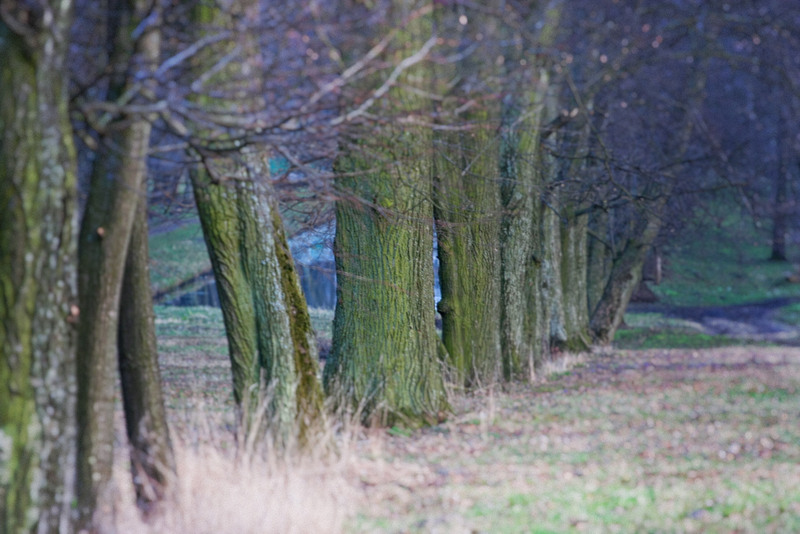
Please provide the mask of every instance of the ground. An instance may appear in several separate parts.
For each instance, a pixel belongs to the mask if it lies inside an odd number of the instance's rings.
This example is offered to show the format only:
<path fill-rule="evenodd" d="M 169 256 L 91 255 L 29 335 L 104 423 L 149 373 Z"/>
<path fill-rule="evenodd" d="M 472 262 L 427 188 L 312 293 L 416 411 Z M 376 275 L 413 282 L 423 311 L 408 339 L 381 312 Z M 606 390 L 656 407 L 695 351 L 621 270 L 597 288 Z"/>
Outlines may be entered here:
<path fill-rule="evenodd" d="M 554 532 L 577 531 L 800 532 L 800 348 L 761 345 L 702 349 L 608 350 L 567 359 L 565 367 L 551 369 L 533 384 L 487 387 L 474 394 L 451 393 L 454 411 L 446 423 L 413 432 L 400 428 L 365 430 L 355 427 L 338 435 L 340 457 L 321 463 L 311 471 L 337 481 L 336 492 L 318 488 L 315 495 L 346 495 L 347 518 L 330 523 L 336 527 L 315 529 L 319 532 Z M 158 329 L 169 416 L 177 433 L 196 440 L 199 413 L 219 427 L 217 448 L 231 447 L 232 403 L 226 350 L 219 309 L 158 307 Z M 323 329 L 329 317 L 316 313 L 317 328 Z M 307 509 L 301 493 L 296 509 Z"/>
<path fill-rule="evenodd" d="M 659 331 L 674 329 L 703 334 L 709 336 L 721 336 L 742 342 L 768 342 L 800 346 L 800 327 L 792 312 L 800 302 L 800 297 L 779 297 L 747 303 L 721 306 L 717 305 L 698 305 L 680 306 L 660 304 L 634 304 L 628 307 L 628 326 L 649 327 Z M 645 320 L 641 315 L 650 315 Z"/>
<path fill-rule="evenodd" d="M 543 532 L 585 531 L 787 532 L 800 530 L 800 367 L 800 350 L 788 348 L 751 349 L 739 347 L 708 350 L 663 350 L 597 354 L 588 356 L 582 364 L 537 384 L 485 391 L 479 395 L 459 398 L 455 416 L 446 424 L 410 434 L 397 430 L 380 439 L 367 440 L 362 452 L 379 467 L 360 476 L 367 502 L 353 526 L 364 532 Z"/>
<path fill-rule="evenodd" d="M 652 287 L 661 300 L 652 306 L 632 306 L 612 348 L 567 359 L 568 364 L 541 374 L 534 383 L 487 387 L 474 394 L 452 393 L 453 415 L 443 424 L 413 432 L 400 428 L 366 430 L 338 421 L 332 429 L 338 444 L 334 458 L 316 458 L 301 469 L 269 459 L 262 464 L 241 461 L 233 439 L 234 422 L 228 358 L 220 310 L 206 307 L 156 307 L 160 357 L 169 417 L 178 443 L 182 443 L 182 479 L 191 498 L 178 497 L 177 518 L 147 526 L 122 524 L 121 532 L 535 532 L 800 532 L 800 284 L 787 283 L 786 274 L 796 266 L 766 261 L 768 249 L 762 241 L 722 226 L 695 233 L 667 260 L 665 283 Z M 186 225 L 167 228 L 153 238 L 155 288 L 168 288 L 208 267 L 199 230 Z M 312 310 L 312 321 L 321 343 L 330 343 L 332 311 Z M 210 444 L 212 462 L 197 442 Z M 207 504 L 190 504 L 202 496 Z"/>

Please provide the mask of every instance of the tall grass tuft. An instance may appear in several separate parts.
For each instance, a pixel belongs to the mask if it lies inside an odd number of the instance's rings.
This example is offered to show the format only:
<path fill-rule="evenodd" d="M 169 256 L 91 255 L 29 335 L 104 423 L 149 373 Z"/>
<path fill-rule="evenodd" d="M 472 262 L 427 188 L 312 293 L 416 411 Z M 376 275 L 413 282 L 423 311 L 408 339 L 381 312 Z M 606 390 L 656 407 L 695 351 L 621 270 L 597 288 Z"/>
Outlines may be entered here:
<path fill-rule="evenodd" d="M 268 445 L 256 446 L 236 440 L 233 435 L 212 422 L 202 420 L 184 429 L 175 440 L 177 479 L 172 482 L 166 499 L 145 516 L 137 509 L 124 451 L 120 452 L 115 468 L 115 510 L 101 519 L 101 531 L 138 534 L 190 533 L 194 534 L 257 533 L 341 533 L 347 519 L 353 516 L 361 496 L 348 475 L 353 463 L 348 442 L 354 439 L 346 432 L 331 430 L 329 434 L 319 437 L 319 446 L 310 449 L 277 451 Z M 338 442 L 336 448 L 329 445 L 334 439 Z M 196 420 L 206 416 L 195 415 Z"/>

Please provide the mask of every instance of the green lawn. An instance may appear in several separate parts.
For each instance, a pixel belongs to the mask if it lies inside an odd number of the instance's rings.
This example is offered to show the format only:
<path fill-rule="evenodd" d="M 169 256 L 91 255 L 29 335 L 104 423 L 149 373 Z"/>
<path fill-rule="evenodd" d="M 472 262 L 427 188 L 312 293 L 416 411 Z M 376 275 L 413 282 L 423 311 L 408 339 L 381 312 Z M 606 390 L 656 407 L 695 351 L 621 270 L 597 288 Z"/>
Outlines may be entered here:
<path fill-rule="evenodd" d="M 712 306 L 738 304 L 781 297 L 800 297 L 800 284 L 786 282 L 786 274 L 794 269 L 792 262 L 775 262 L 768 259 L 771 253 L 770 234 L 767 227 L 756 227 L 750 219 L 731 215 L 718 222 L 707 219 L 688 228 L 682 234 L 675 236 L 665 250 L 665 278 L 661 285 L 650 285 L 653 290 L 665 304 L 685 306 Z M 794 255 L 789 259 L 800 263 L 800 256 L 794 251 Z"/>
<path fill-rule="evenodd" d="M 175 226 L 170 230 L 151 235 L 149 240 L 150 252 L 151 284 L 154 293 L 158 293 L 172 289 L 185 282 L 192 279 L 201 274 L 210 271 L 211 267 L 199 222 L 195 219 Z"/>

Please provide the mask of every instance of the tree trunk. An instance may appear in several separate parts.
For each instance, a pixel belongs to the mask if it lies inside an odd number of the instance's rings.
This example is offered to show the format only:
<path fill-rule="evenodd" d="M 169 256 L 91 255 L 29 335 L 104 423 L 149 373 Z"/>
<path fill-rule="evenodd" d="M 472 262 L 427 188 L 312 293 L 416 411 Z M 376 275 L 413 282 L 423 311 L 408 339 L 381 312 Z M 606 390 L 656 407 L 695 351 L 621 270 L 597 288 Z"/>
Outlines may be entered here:
<path fill-rule="evenodd" d="M 542 175 L 538 158 L 542 117 L 541 110 L 545 95 L 549 88 L 549 78 L 546 69 L 539 69 L 533 91 L 524 83 L 525 94 L 509 104 L 505 112 L 504 143 L 501 158 L 501 193 L 503 216 L 501 227 L 501 320 L 503 367 L 505 380 L 520 378 L 532 380 L 535 374 L 535 362 L 542 356 L 541 329 L 542 308 L 540 298 L 542 254 L 541 229 L 541 207 Z M 524 114 L 531 117 L 519 123 L 519 117 Z"/>
<path fill-rule="evenodd" d="M 542 263 L 542 281 L 540 297 L 543 301 L 543 310 L 546 328 L 545 334 L 549 347 L 564 345 L 568 339 L 567 335 L 561 265 L 562 265 L 561 234 L 561 218 L 558 211 L 559 207 L 553 194 L 543 207 L 541 228 L 543 248 Z M 550 168 L 553 163 L 545 164 L 545 169 Z M 552 354 L 546 354 L 545 358 L 549 358 Z"/>
<path fill-rule="evenodd" d="M 622 249 L 614 257 L 609 276 L 601 297 L 591 317 L 590 326 L 594 340 L 601 344 L 609 344 L 613 339 L 617 329 L 621 323 L 633 292 L 638 286 L 641 280 L 643 265 L 651 246 L 658 236 L 669 198 L 673 190 L 674 182 L 662 184 L 657 181 L 647 181 L 643 189 L 642 198 L 654 199 L 641 206 L 631 207 L 640 211 L 640 216 L 632 226 L 631 233 Z M 704 55 L 701 64 L 694 70 L 687 86 L 689 101 L 677 139 L 674 156 L 679 161 L 688 152 L 695 123 L 694 112 L 704 100 L 709 58 Z M 673 171 L 675 176 L 680 176 L 681 166 L 679 163 Z"/>
<path fill-rule="evenodd" d="M 118 368 L 116 354 L 121 290 L 129 241 L 141 189 L 146 175 L 146 163 L 151 126 L 143 117 L 119 116 L 109 127 L 118 131 L 103 137 L 104 149 L 98 153 L 92 171 L 90 188 L 80 233 L 79 248 L 79 293 L 81 316 L 78 337 L 78 419 L 77 507 L 79 526 L 90 529 L 96 512 L 107 514 L 113 504 L 109 492 L 113 461 L 115 380 Z M 160 38 L 157 24 L 153 25 L 135 42 L 131 41 L 132 28 L 145 16 L 150 14 L 144 2 L 136 6 L 117 5 L 109 15 L 120 28 L 116 33 L 111 56 L 111 64 L 128 67 L 112 80 L 108 97 L 111 101 L 141 82 L 142 69 L 153 69 L 158 58 Z"/>
<path fill-rule="evenodd" d="M 592 316 L 601 298 L 610 274 L 612 259 L 612 250 L 606 238 L 608 231 L 608 222 L 609 214 L 603 210 L 592 214 L 589 221 L 589 229 L 587 259 L 587 297 L 589 316 Z"/>
<path fill-rule="evenodd" d="M 778 157 L 772 220 L 772 248 L 770 260 L 775 261 L 786 261 L 786 237 L 788 230 L 788 217 L 789 213 L 788 206 L 789 190 L 788 186 L 789 182 L 787 177 L 788 171 L 788 153 L 792 142 L 788 138 L 788 130 L 783 108 L 777 111 L 779 117 L 778 132 Z"/>
<path fill-rule="evenodd" d="M 151 506 L 163 498 L 166 487 L 175 478 L 175 462 L 167 424 L 162 394 L 155 330 L 155 318 L 150 286 L 147 210 L 146 196 L 143 190 L 138 205 L 127 254 L 120 304 L 118 347 L 119 368 L 127 433 L 130 445 L 131 467 L 138 505 L 146 512 L 150 510 Z"/>
<path fill-rule="evenodd" d="M 26 10 L 27 5 L 20 5 L 18 10 L 3 9 L 0 22 L 0 198 L 0 382 L 0 531 L 11 534 L 34 532 L 70 532 L 70 509 L 74 455 L 74 366 L 76 306 L 76 243 L 75 154 L 67 111 L 67 79 L 64 61 L 73 3 L 68 1 L 37 4 L 42 11 Z M 13 21 L 13 28 L 25 28 L 25 35 L 15 34 L 9 21 Z"/>
<path fill-rule="evenodd" d="M 587 350 L 591 343 L 589 332 L 587 274 L 588 258 L 587 232 L 588 226 L 588 214 L 576 215 L 573 209 L 564 209 L 565 219 L 562 224 L 561 233 L 561 249 L 562 253 L 561 272 L 562 290 L 564 301 L 564 313 L 566 337 L 564 348 L 573 352 L 581 352 Z"/>
<path fill-rule="evenodd" d="M 317 357 L 310 321 L 278 212 L 267 182 L 248 179 L 214 183 L 206 172 L 199 170 L 193 174 L 194 191 L 205 239 L 213 267 L 226 327 L 233 375 L 234 393 L 244 431 L 255 438 L 268 429 L 281 444 L 298 437 L 303 443 L 322 418 L 322 391 L 316 375 Z M 263 416 L 259 415 L 260 408 L 266 408 Z"/>
<path fill-rule="evenodd" d="M 433 423 L 447 407 L 437 350 L 437 337 L 434 326 L 431 183 L 429 163 L 419 152 L 420 138 L 430 141 L 430 134 L 421 132 L 385 132 L 386 140 L 393 139 L 393 149 L 385 159 L 398 162 L 389 169 L 374 171 L 372 161 L 352 153 L 340 156 L 337 165 L 337 186 L 342 198 L 337 201 L 334 249 L 337 273 L 337 301 L 333 329 L 333 348 L 325 369 L 326 389 L 348 406 L 361 411 L 363 420 L 390 425 L 398 422 L 411 426 Z"/>
<path fill-rule="evenodd" d="M 326 389 L 345 408 L 357 410 L 365 422 L 415 426 L 434 422 L 448 409 L 438 352 L 440 345 L 434 323 L 432 182 L 430 160 L 432 137 L 430 128 L 409 126 L 389 121 L 343 148 L 337 160 L 335 184 L 340 195 L 336 203 L 336 232 L 334 247 L 337 275 L 337 300 L 333 328 L 333 347 L 324 372 Z M 388 115 L 412 116 L 428 106 L 420 92 L 402 88 L 414 84 L 424 91 L 429 90 L 430 74 L 424 66 L 408 67 L 377 106 Z M 432 16 L 419 13 L 395 38 L 400 50 L 385 53 L 385 59 L 396 66 L 404 58 L 422 54 L 422 42 L 430 43 Z M 406 17 L 410 2 L 395 0 L 391 4 L 389 17 L 399 21 Z M 386 82 L 383 78 L 367 78 L 362 81 L 364 89 L 369 90 Z"/>
<path fill-rule="evenodd" d="M 550 61 L 545 53 L 538 57 L 529 68 L 521 67 L 515 56 L 518 52 L 510 51 L 512 60 L 505 63 L 513 66 L 509 75 L 511 96 L 506 98 L 503 122 L 504 141 L 501 159 L 501 197 L 503 212 L 501 227 L 501 321 L 503 372 L 506 380 L 521 378 L 533 380 L 536 369 L 549 349 L 549 340 L 545 340 L 545 309 L 542 298 L 544 246 L 542 231 L 542 196 L 544 180 L 550 180 L 543 171 L 541 147 L 543 127 L 551 119 L 553 92 L 556 87 L 552 82 Z M 529 25 L 537 28 L 538 46 L 545 50 L 552 45 L 558 31 L 563 1 L 552 0 L 533 9 Z M 525 61 L 532 59 L 526 54 Z"/>
<path fill-rule="evenodd" d="M 661 220 L 666 202 L 666 195 L 652 204 L 638 222 L 622 251 L 613 260 L 609 277 L 600 300 L 593 313 L 590 326 L 595 341 L 604 345 L 611 343 L 618 327 L 622 322 L 625 310 L 634 291 L 638 286 L 641 279 L 642 267 L 651 246 L 657 237 L 661 227 Z"/>
<path fill-rule="evenodd" d="M 500 378 L 502 369 L 500 337 L 500 274 L 499 221 L 500 217 L 498 144 L 495 130 L 485 123 L 476 125 L 475 130 L 464 134 L 438 134 L 434 177 L 434 214 L 436 222 L 440 280 L 442 297 L 437 308 L 442 317 L 442 339 L 455 375 L 454 382 L 468 387 L 492 384 Z"/>

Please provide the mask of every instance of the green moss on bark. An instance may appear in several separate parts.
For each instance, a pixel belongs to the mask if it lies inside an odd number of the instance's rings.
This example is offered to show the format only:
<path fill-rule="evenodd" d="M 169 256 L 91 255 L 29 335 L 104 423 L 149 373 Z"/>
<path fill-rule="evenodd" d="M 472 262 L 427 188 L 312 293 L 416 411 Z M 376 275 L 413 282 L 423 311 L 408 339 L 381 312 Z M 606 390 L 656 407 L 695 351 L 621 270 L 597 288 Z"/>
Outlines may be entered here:
<path fill-rule="evenodd" d="M 490 384 L 500 379 L 502 371 L 500 334 L 500 220 L 501 216 L 500 197 L 499 160 L 500 146 L 493 127 L 485 121 L 487 114 L 482 114 L 475 122 L 474 130 L 467 133 L 437 135 L 434 181 L 435 209 L 440 279 L 442 298 L 437 308 L 442 317 L 442 338 L 449 355 L 455 383 L 469 387 Z"/>
<path fill-rule="evenodd" d="M 432 217 L 429 161 L 419 157 L 419 136 L 430 139 L 424 132 L 395 136 L 394 150 L 381 153 L 387 160 L 398 162 L 387 169 L 375 171 L 372 162 L 354 153 L 341 156 L 337 163 L 337 188 L 343 196 L 337 203 L 334 248 L 337 272 L 337 302 L 333 328 L 333 349 L 325 369 L 326 390 L 346 406 L 359 411 L 365 421 L 390 425 L 398 423 L 413 426 L 434 423 L 448 410 L 437 352 L 437 337 L 434 327 L 432 244 Z M 378 209 L 373 206 L 392 206 L 392 210 Z"/>
<path fill-rule="evenodd" d="M 51 19 L 46 26 L 34 17 L 27 21 L 28 39 L 21 38 L 0 20 L 0 160 L 0 323 L 0 485 L 0 531 L 16 534 L 34 531 L 54 533 L 69 522 L 66 516 L 72 491 L 66 482 L 74 464 L 74 314 L 76 301 L 75 178 L 75 155 L 67 112 L 66 70 L 64 63 L 66 38 L 71 20 L 71 2 L 63 1 L 50 12 Z"/>

